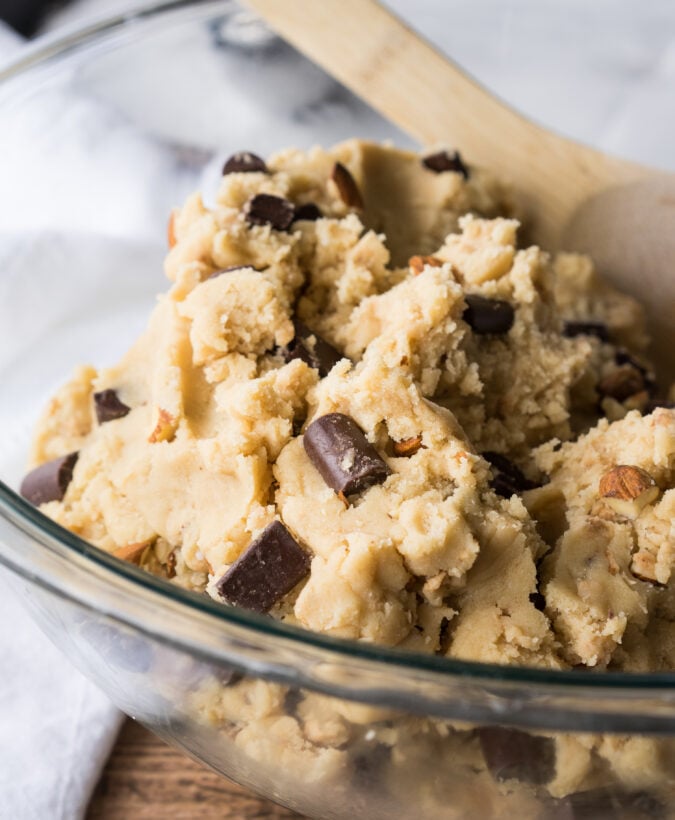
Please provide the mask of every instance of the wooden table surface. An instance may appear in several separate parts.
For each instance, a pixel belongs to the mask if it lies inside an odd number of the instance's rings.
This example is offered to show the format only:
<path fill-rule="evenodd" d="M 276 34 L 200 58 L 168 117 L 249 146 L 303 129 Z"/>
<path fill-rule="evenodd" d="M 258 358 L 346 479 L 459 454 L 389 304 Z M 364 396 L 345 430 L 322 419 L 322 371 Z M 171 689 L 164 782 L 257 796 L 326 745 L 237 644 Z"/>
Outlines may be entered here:
<path fill-rule="evenodd" d="M 133 721 L 127 719 L 95 791 L 87 813 L 87 820 L 232 820 L 298 820 L 301 816 L 258 798 L 246 790 L 217 775 L 166 744 L 143 727 Z"/>

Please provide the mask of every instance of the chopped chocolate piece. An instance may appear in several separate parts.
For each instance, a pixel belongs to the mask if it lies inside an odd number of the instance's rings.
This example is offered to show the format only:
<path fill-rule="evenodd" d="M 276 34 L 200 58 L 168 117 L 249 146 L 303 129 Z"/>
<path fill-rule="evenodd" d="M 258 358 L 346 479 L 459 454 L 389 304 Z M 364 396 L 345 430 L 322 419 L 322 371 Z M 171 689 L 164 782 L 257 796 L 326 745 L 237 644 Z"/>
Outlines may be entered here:
<path fill-rule="evenodd" d="M 357 185 L 352 175 L 342 163 L 336 162 L 331 173 L 331 178 L 335 183 L 342 201 L 350 208 L 363 209 L 364 205 L 362 197 Z"/>
<path fill-rule="evenodd" d="M 513 307 L 509 302 L 499 299 L 491 299 L 475 294 L 466 294 L 465 299 L 467 306 L 462 317 L 476 334 L 482 335 L 487 334 L 506 334 L 511 328 L 514 321 L 515 312 Z"/>
<path fill-rule="evenodd" d="M 422 446 L 422 435 L 421 435 L 398 441 L 393 442 L 393 451 L 396 456 L 401 457 L 410 457 L 416 453 Z"/>
<path fill-rule="evenodd" d="M 563 336 L 570 338 L 581 336 L 594 336 L 604 342 L 609 342 L 609 335 L 607 326 L 603 323 L 598 321 L 588 321 L 566 320 L 563 325 Z"/>
<path fill-rule="evenodd" d="M 609 397 L 621 402 L 638 393 L 645 389 L 645 380 L 643 374 L 637 369 L 631 365 L 627 364 L 621 366 L 601 379 L 597 387 L 598 393 L 603 397 Z"/>
<path fill-rule="evenodd" d="M 522 782 L 540 785 L 549 782 L 555 774 L 555 745 L 551 738 L 534 736 L 518 730 L 499 727 L 485 727 L 478 729 L 478 736 L 485 761 L 488 769 L 495 779 L 502 781 L 508 779 L 515 779 Z"/>
<path fill-rule="evenodd" d="M 293 222 L 295 211 L 293 204 L 288 200 L 277 196 L 266 194 L 256 194 L 249 202 L 246 209 L 246 218 L 249 225 L 269 225 L 276 230 L 283 231 L 287 230 Z"/>
<path fill-rule="evenodd" d="M 544 611 L 546 606 L 546 602 L 545 598 L 543 594 L 539 592 L 529 593 L 529 599 L 536 609 L 542 612 Z"/>
<path fill-rule="evenodd" d="M 325 377 L 335 364 L 345 357 L 329 343 L 298 320 L 294 320 L 295 337 L 281 352 L 285 362 L 289 362 L 295 359 L 300 359 L 313 368 L 317 369 L 321 378 Z"/>
<path fill-rule="evenodd" d="M 465 179 L 469 179 L 469 171 L 467 167 L 464 163 L 458 151 L 451 155 L 446 151 L 441 151 L 434 154 L 425 156 L 422 160 L 422 164 L 428 169 L 436 173 L 440 173 L 450 171 L 460 173 Z"/>
<path fill-rule="evenodd" d="M 232 604 L 264 614 L 279 600 L 296 586 L 309 572 L 310 558 L 306 551 L 301 548 L 282 523 L 274 521 L 264 529 L 227 571 L 216 584 L 217 591 L 223 599 Z"/>
<path fill-rule="evenodd" d="M 505 498 L 509 498 L 514 494 L 519 494 L 527 490 L 534 489 L 537 485 L 526 477 L 517 465 L 504 456 L 495 452 L 487 451 L 481 454 L 492 465 L 494 477 L 490 484 L 497 494 Z"/>
<path fill-rule="evenodd" d="M 223 175 L 234 173 L 250 173 L 254 172 L 265 173 L 270 173 L 263 159 L 254 153 L 248 152 L 239 152 L 232 155 L 226 162 L 222 170 Z"/>
<path fill-rule="evenodd" d="M 97 419 L 100 424 L 125 417 L 132 409 L 120 400 L 116 390 L 112 389 L 107 389 L 102 391 L 93 393 L 93 397 Z"/>
<path fill-rule="evenodd" d="M 352 418 L 340 413 L 331 413 L 320 417 L 311 423 L 306 430 L 303 439 L 305 449 L 311 461 L 320 473 L 326 483 L 337 493 L 345 496 L 362 491 L 373 485 L 384 482 L 391 470 L 368 441 L 363 432 Z"/>
<path fill-rule="evenodd" d="M 302 220 L 307 221 L 315 221 L 322 218 L 323 214 L 316 204 L 312 203 L 308 203 L 296 207 L 293 222 Z"/>
<path fill-rule="evenodd" d="M 79 455 L 78 451 L 47 462 L 34 469 L 25 476 L 20 487 L 20 494 L 31 503 L 36 506 L 52 501 L 61 501 L 64 497 L 67 489 L 72 479 L 73 471 Z"/>

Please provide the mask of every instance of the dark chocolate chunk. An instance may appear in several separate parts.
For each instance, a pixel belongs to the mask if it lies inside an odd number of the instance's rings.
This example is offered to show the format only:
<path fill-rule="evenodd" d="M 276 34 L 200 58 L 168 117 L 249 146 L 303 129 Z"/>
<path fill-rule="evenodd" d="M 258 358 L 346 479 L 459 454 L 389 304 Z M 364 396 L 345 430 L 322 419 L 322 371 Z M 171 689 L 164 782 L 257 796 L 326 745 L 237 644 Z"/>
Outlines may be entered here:
<path fill-rule="evenodd" d="M 222 598 L 232 604 L 264 614 L 280 599 L 294 588 L 309 572 L 310 558 L 306 551 L 301 548 L 282 523 L 276 520 L 264 529 L 220 579 L 215 587 Z"/>
<path fill-rule="evenodd" d="M 72 479 L 73 471 L 79 455 L 78 451 L 47 462 L 34 469 L 25 476 L 20 487 L 20 494 L 31 503 L 36 506 L 52 501 L 61 501 L 64 497 L 67 489 Z"/>
<path fill-rule="evenodd" d="M 309 425 L 305 432 L 303 440 L 305 449 L 310 459 L 325 481 L 335 492 L 344 496 L 359 492 L 373 485 L 384 482 L 392 471 L 369 442 L 360 428 L 352 418 L 340 413 L 331 413 L 318 418 Z"/>
<path fill-rule="evenodd" d="M 289 362 L 295 359 L 300 359 L 313 368 L 317 369 L 321 378 L 325 377 L 335 364 L 345 357 L 329 343 L 298 320 L 294 320 L 295 337 L 281 352 L 285 361 Z"/>
<path fill-rule="evenodd" d="M 223 175 L 234 173 L 249 173 L 253 172 L 270 173 L 263 159 L 254 153 L 248 152 L 238 152 L 229 157 L 224 166 L 222 171 Z"/>
<path fill-rule="evenodd" d="M 534 736 L 518 730 L 499 727 L 486 727 L 478 729 L 478 736 L 485 761 L 488 769 L 496 780 L 516 779 L 522 782 L 540 785 L 549 782 L 555 774 L 555 745 L 551 738 Z"/>
<path fill-rule="evenodd" d="M 563 336 L 570 338 L 581 336 L 594 336 L 603 342 L 609 342 L 609 335 L 607 326 L 603 323 L 599 321 L 588 321 L 566 320 L 563 325 Z"/>
<path fill-rule="evenodd" d="M 257 194 L 249 201 L 246 211 L 246 218 L 249 225 L 268 225 L 277 230 L 284 231 L 288 229 L 292 223 L 295 215 L 294 205 L 288 200 L 280 197 L 268 194 Z"/>
<path fill-rule="evenodd" d="M 637 369 L 631 365 L 625 364 L 612 371 L 600 380 L 597 386 L 598 393 L 603 397 L 610 397 L 619 402 L 624 401 L 630 397 L 646 389 L 645 379 L 642 373 Z"/>
<path fill-rule="evenodd" d="M 422 160 L 422 164 L 428 169 L 436 173 L 440 173 L 450 171 L 460 173 L 465 179 L 469 179 L 469 171 L 467 167 L 464 163 L 458 151 L 451 154 L 446 151 L 439 152 L 425 156 Z"/>
<path fill-rule="evenodd" d="M 476 334 L 482 335 L 487 334 L 506 334 L 511 328 L 514 321 L 515 312 L 513 307 L 509 302 L 499 299 L 491 299 L 475 294 L 466 294 L 465 299 L 467 306 L 462 317 Z"/>
<path fill-rule="evenodd" d="M 112 389 L 107 389 L 93 394 L 94 405 L 98 423 L 101 424 L 124 417 L 130 412 L 131 408 L 125 404 L 120 400 L 116 390 Z"/>
<path fill-rule="evenodd" d="M 537 485 L 526 477 L 517 465 L 501 454 L 491 451 L 487 451 L 482 454 L 492 467 L 493 477 L 490 484 L 497 494 L 505 498 L 509 498 L 514 494 L 519 494 L 527 490 L 534 489 Z"/>
<path fill-rule="evenodd" d="M 308 203 L 296 207 L 293 222 L 302 220 L 307 221 L 315 221 L 322 218 L 323 214 L 316 204 L 312 203 Z"/>
<path fill-rule="evenodd" d="M 336 162 L 332 169 L 331 178 L 335 183 L 342 201 L 350 208 L 363 209 L 364 205 L 362 197 L 358 187 L 353 177 L 349 171 L 342 163 Z"/>

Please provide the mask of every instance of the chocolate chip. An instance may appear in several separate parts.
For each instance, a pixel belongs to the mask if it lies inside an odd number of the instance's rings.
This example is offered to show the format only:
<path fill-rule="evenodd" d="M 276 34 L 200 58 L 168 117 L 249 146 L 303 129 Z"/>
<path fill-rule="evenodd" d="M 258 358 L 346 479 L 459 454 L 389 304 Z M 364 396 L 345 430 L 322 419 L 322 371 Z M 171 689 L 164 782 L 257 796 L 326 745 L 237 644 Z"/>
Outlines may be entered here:
<path fill-rule="evenodd" d="M 352 175 L 342 163 L 336 162 L 333 167 L 331 177 L 337 188 L 341 199 L 349 208 L 363 209 L 364 205 L 362 197 L 358 187 Z"/>
<path fill-rule="evenodd" d="M 644 390 L 646 386 L 644 377 L 640 371 L 631 365 L 625 364 L 611 372 L 601 379 L 597 386 L 598 393 L 603 397 L 610 397 L 619 402 L 624 401 L 635 394 Z"/>
<path fill-rule="evenodd" d="M 93 394 L 94 405 L 98 423 L 101 424 L 124 417 L 130 412 L 131 408 L 125 404 L 120 400 L 116 390 L 112 389 L 107 389 Z"/>
<path fill-rule="evenodd" d="M 603 323 L 598 321 L 588 321 L 566 320 L 563 324 L 563 337 L 572 338 L 579 336 L 594 336 L 603 342 L 609 342 L 609 335 L 607 326 Z"/>
<path fill-rule="evenodd" d="M 322 218 L 323 214 L 316 204 L 312 203 L 308 203 L 296 207 L 295 214 L 292 222 L 303 220 L 306 221 L 315 221 Z"/>
<path fill-rule="evenodd" d="M 306 551 L 301 548 L 282 523 L 275 521 L 264 529 L 227 571 L 217 583 L 216 588 L 220 596 L 229 603 L 264 614 L 281 598 L 295 587 L 309 573 L 310 559 Z"/>
<path fill-rule="evenodd" d="M 352 418 L 340 413 L 331 413 L 320 417 L 311 423 L 306 430 L 303 438 L 304 446 L 308 456 L 327 484 L 337 493 L 345 496 L 362 491 L 373 485 L 384 482 L 391 470 L 368 441 L 363 432 Z"/>
<path fill-rule="evenodd" d="M 450 171 L 460 173 L 465 179 L 469 179 L 469 171 L 467 167 L 464 163 L 458 151 L 455 151 L 452 155 L 446 151 L 439 152 L 425 156 L 422 160 L 422 164 L 428 169 L 436 173 L 440 173 Z"/>
<path fill-rule="evenodd" d="M 555 744 L 551 738 L 534 736 L 518 730 L 499 727 L 486 727 L 478 729 L 478 736 L 485 761 L 488 769 L 496 780 L 516 779 L 522 782 L 540 785 L 548 782 L 553 778 L 555 771 Z"/>
<path fill-rule="evenodd" d="M 249 201 L 246 211 L 246 218 L 249 225 L 269 225 L 276 230 L 283 231 L 287 230 L 292 223 L 295 213 L 295 208 L 289 200 L 269 194 L 257 194 Z"/>
<path fill-rule="evenodd" d="M 465 296 L 467 306 L 462 317 L 476 334 L 482 335 L 491 334 L 506 334 L 511 328 L 514 321 L 515 312 L 513 306 L 508 302 L 503 300 L 486 298 L 477 294 L 469 294 Z"/>
<path fill-rule="evenodd" d="M 223 168 L 222 174 L 227 175 L 233 173 L 250 173 L 254 172 L 265 173 L 270 173 L 263 159 L 254 153 L 248 152 L 238 152 L 229 157 Z"/>
<path fill-rule="evenodd" d="M 519 494 L 527 490 L 534 489 L 537 485 L 526 477 L 517 465 L 501 454 L 487 450 L 481 455 L 491 464 L 493 475 L 490 485 L 499 496 L 509 498 L 514 494 Z"/>
<path fill-rule="evenodd" d="M 345 357 L 329 343 L 298 320 L 294 320 L 295 337 L 281 352 L 284 361 L 289 362 L 296 359 L 300 359 L 313 368 L 318 370 L 321 377 L 325 377 L 335 364 Z"/>
<path fill-rule="evenodd" d="M 78 451 L 46 462 L 25 475 L 20 488 L 20 494 L 31 503 L 36 506 L 52 501 L 61 501 L 64 497 L 67 489 L 72 479 L 73 471 L 79 455 Z"/>

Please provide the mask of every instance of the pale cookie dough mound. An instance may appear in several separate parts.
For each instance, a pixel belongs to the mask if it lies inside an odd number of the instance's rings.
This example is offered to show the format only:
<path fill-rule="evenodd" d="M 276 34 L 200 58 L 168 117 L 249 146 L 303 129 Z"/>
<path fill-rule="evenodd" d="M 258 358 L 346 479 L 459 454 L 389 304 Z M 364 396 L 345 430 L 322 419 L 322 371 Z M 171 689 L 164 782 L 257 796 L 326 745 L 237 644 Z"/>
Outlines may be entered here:
<path fill-rule="evenodd" d="M 603 419 L 593 430 L 574 443 L 542 447 L 535 455 L 539 467 L 550 476 L 550 483 L 527 494 L 527 505 L 554 550 L 543 565 L 545 603 L 569 662 L 594 666 L 608 666 L 627 629 L 647 635 L 659 600 L 658 586 L 670 587 L 675 555 L 675 534 L 672 527 L 675 499 L 675 412 L 660 408 L 647 417 L 631 411 L 623 420 L 610 423 Z M 622 663 L 620 652 L 615 660 Z"/>
<path fill-rule="evenodd" d="M 584 370 L 591 351 L 586 340 L 562 338 L 553 292 L 554 276 L 548 255 L 537 248 L 516 250 L 517 221 L 503 219 L 488 221 L 467 216 L 460 220 L 462 233 L 450 235 L 434 256 L 452 265 L 463 285 L 467 307 L 464 317 L 469 326 L 464 338 L 463 350 L 476 375 L 471 393 L 454 366 L 444 372 L 434 398 L 455 413 L 470 439 L 479 450 L 508 454 L 523 462 L 531 447 L 555 436 L 564 439 L 570 438 L 570 391 Z"/>
<path fill-rule="evenodd" d="M 284 521 L 313 552 L 312 571 L 295 604 L 294 615 L 299 623 L 317 631 L 438 652 L 445 624 L 459 612 L 457 635 L 445 651 L 459 656 L 503 662 L 516 659 L 540 665 L 557 665 L 546 619 L 528 598 L 537 589 L 534 559 L 543 549 L 521 504 L 514 514 L 489 491 L 486 464 L 472 453 L 450 413 L 426 401 L 406 371 L 386 365 L 390 341 L 383 335 L 370 344 L 362 362 L 353 369 L 346 363 L 339 365 L 310 393 L 311 423 L 330 413 L 341 413 L 355 420 L 380 453 L 392 453 L 386 459 L 391 475 L 345 504 L 318 472 L 301 439 L 294 440 L 281 452 L 274 471 L 279 487 L 275 498 Z M 472 568 L 485 549 L 487 566 L 473 577 Z M 462 636 L 482 624 L 481 641 L 469 641 Z M 396 442 L 414 442 L 407 455 L 396 455 Z M 491 583 L 490 564 L 499 571 L 502 585 Z M 516 561 L 503 560 L 506 553 Z"/>
<path fill-rule="evenodd" d="M 196 353 L 190 340 L 198 335 L 189 308 L 185 317 L 180 315 L 181 304 L 164 297 L 155 310 L 146 333 L 117 367 L 102 372 L 95 380 L 87 370 L 87 390 L 83 388 L 82 373 L 70 385 L 57 407 L 85 404 L 93 417 L 92 400 L 104 390 L 113 393 L 122 410 L 95 423 L 87 435 L 79 437 L 79 456 L 65 497 L 47 503 L 45 512 L 95 545 L 156 567 L 158 559 L 167 574 L 178 573 L 180 582 L 203 590 L 209 573 L 219 572 L 234 561 L 256 533 L 274 519 L 274 506 L 270 503 L 271 463 L 293 433 L 294 418 L 306 414 L 304 394 L 316 381 L 316 372 L 300 361 L 293 361 L 267 373 L 259 370 L 253 350 L 247 359 L 241 352 L 212 351 L 209 357 Z M 253 319 L 238 307 L 238 290 L 221 288 L 217 305 L 243 338 Z M 278 313 L 281 339 L 288 339 L 294 331 L 286 313 Z M 199 284 L 190 295 L 193 309 L 202 291 L 218 284 L 218 279 Z M 207 315 L 217 299 L 210 298 L 198 316 Z M 139 548 L 153 546 L 154 550 L 144 553 Z M 94 400 L 97 413 L 103 408 Z M 239 278 L 244 290 L 248 282 Z M 136 544 L 140 551 L 128 552 Z"/>
<path fill-rule="evenodd" d="M 51 516 L 92 542 L 182 584 L 326 633 L 495 662 L 557 666 L 561 657 L 546 616 L 539 611 L 536 567 L 545 548 L 518 496 L 553 472 L 552 482 L 532 497 L 554 501 L 533 506 L 546 541 L 565 544 L 545 562 L 552 578 L 558 554 L 569 554 L 568 571 L 588 560 L 588 543 L 607 542 L 617 571 L 606 612 L 580 604 L 589 634 L 566 632 L 565 616 L 558 614 L 557 639 L 566 642 L 569 663 L 582 656 L 606 664 L 626 629 L 647 629 L 642 577 L 664 585 L 670 576 L 668 491 L 632 524 L 588 508 L 574 518 L 570 511 L 581 502 L 575 487 L 566 506 L 559 485 L 568 466 L 566 449 L 560 471 L 543 449 L 534 461 L 530 448 L 550 439 L 570 439 L 578 428 L 577 396 L 584 395 L 587 427 L 598 419 L 596 396 L 604 378 L 622 381 L 611 368 L 631 368 L 648 387 L 648 371 L 633 357 L 643 345 L 635 304 L 600 281 L 583 256 L 560 255 L 553 264 L 539 248 L 517 249 L 517 221 L 496 216 L 509 208 L 500 185 L 445 151 L 427 157 L 353 140 L 329 150 L 284 151 L 266 161 L 247 153 L 228 159 L 215 201 L 208 208 L 197 194 L 171 216 L 166 272 L 174 284 L 155 309 L 146 332 L 119 365 L 100 373 L 84 368 L 54 399 L 40 425 L 34 452 L 48 486 L 32 496 Z M 321 473 L 307 450 L 316 421 L 336 413 L 340 436 L 351 424 L 372 452 L 358 451 L 373 472 L 343 488 Z M 283 557 L 280 572 L 252 598 L 241 589 L 271 553 Z M 568 330 L 569 322 L 603 323 L 610 338 Z M 608 408 L 616 417 L 629 409 L 619 390 L 605 396 L 622 406 Z M 335 470 L 347 476 L 355 466 L 347 452 Z M 589 536 L 587 516 L 601 521 Z M 668 604 L 661 595 L 660 617 L 667 618 Z"/>
<path fill-rule="evenodd" d="M 276 345 L 281 346 L 288 344 L 294 336 L 293 326 L 283 306 L 278 302 L 273 284 L 256 271 L 245 269 L 211 278 L 195 288 L 179 306 L 179 312 L 191 320 L 190 338 L 195 366 L 203 365 L 216 358 L 232 352 L 257 356 L 261 355 Z"/>
<path fill-rule="evenodd" d="M 33 465 L 41 464 L 68 453 L 78 451 L 91 430 L 95 420 L 91 400 L 93 385 L 97 375 L 96 370 L 89 366 L 80 366 L 71 379 L 59 389 L 47 405 L 38 420 L 36 432 L 34 436 L 30 460 Z"/>

